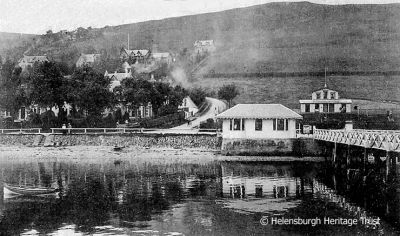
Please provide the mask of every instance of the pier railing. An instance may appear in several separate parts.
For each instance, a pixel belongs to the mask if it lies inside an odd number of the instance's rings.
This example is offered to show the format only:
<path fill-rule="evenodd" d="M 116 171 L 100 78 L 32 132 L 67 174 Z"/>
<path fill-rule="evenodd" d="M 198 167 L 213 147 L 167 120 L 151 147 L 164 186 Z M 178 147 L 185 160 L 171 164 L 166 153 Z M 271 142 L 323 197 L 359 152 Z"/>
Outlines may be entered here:
<path fill-rule="evenodd" d="M 314 139 L 332 142 L 345 144 L 359 146 L 367 148 L 372 148 L 384 150 L 389 151 L 393 151 L 400 152 L 400 131 L 396 130 L 362 130 L 358 129 L 348 130 L 335 130 L 315 129 L 313 135 Z"/>

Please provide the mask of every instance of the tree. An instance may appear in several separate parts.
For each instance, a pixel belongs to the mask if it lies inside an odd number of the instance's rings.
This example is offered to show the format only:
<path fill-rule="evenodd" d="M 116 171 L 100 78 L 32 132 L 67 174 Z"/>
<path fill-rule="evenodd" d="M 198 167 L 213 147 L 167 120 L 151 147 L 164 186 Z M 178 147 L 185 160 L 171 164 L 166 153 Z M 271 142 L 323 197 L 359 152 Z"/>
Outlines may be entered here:
<path fill-rule="evenodd" d="M 73 95 L 70 99 L 75 104 L 79 107 L 87 111 L 89 116 L 101 118 L 102 112 L 107 108 L 111 108 L 115 103 L 115 98 L 113 93 L 109 89 L 110 79 L 95 71 L 90 67 L 85 67 L 76 71 L 72 76 L 70 81 L 72 86 L 76 86 Z"/>
<path fill-rule="evenodd" d="M 220 88 L 218 92 L 218 97 L 227 101 L 229 106 L 230 107 L 231 107 L 233 99 L 240 94 L 238 88 L 233 84 L 228 84 L 230 85 L 225 85 Z"/>
<path fill-rule="evenodd" d="M 198 87 L 190 90 L 189 95 L 192 100 L 197 106 L 201 106 L 201 105 L 205 100 L 206 95 L 207 97 L 207 92 L 202 88 Z"/>
<path fill-rule="evenodd" d="M 5 110 L 10 112 L 11 116 L 15 117 L 17 113 L 20 108 L 28 103 L 28 101 L 25 89 L 27 87 L 22 85 L 21 68 L 15 68 L 15 64 L 8 59 L 4 64 L 1 69 L 0 78 L 0 107 Z"/>
<path fill-rule="evenodd" d="M 67 96 L 64 84 L 65 79 L 62 74 L 60 69 L 55 62 L 44 62 L 35 70 L 31 76 L 31 87 L 32 91 L 30 95 L 30 100 L 33 102 L 38 104 L 43 107 L 51 107 L 56 105 L 60 108 L 63 104 Z"/>

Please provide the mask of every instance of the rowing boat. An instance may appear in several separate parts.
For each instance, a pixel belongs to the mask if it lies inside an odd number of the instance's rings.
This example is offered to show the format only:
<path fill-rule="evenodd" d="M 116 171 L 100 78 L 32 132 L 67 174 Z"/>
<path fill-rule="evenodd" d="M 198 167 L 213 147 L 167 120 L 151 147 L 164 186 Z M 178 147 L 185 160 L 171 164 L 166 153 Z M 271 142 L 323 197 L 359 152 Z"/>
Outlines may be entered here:
<path fill-rule="evenodd" d="M 24 186 L 20 186 L 12 185 L 4 183 L 4 193 L 16 194 L 23 195 L 30 195 L 28 196 L 41 195 L 50 194 L 54 193 L 59 192 L 59 189 L 53 188 L 34 187 Z"/>

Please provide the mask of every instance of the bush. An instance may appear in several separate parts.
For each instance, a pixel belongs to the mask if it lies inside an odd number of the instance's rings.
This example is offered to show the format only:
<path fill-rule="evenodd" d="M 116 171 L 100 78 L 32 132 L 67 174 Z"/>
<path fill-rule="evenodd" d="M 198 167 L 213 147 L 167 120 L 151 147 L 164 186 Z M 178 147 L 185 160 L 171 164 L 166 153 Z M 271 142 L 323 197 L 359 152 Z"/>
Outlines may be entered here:
<path fill-rule="evenodd" d="M 200 129 L 221 129 L 222 127 L 222 122 L 220 121 L 215 122 L 214 119 L 210 118 L 205 121 L 207 122 L 201 122 L 200 125 Z"/>
<path fill-rule="evenodd" d="M 185 117 L 184 113 L 182 112 L 177 113 L 171 114 L 154 119 L 149 119 L 141 121 L 141 126 L 145 128 L 165 128 L 173 126 L 176 124 L 179 124 L 185 121 L 184 117 Z"/>
<path fill-rule="evenodd" d="M 110 113 L 107 117 L 103 118 L 102 122 L 101 127 L 108 128 L 115 128 L 116 126 L 116 119 L 115 121 L 111 114 Z"/>

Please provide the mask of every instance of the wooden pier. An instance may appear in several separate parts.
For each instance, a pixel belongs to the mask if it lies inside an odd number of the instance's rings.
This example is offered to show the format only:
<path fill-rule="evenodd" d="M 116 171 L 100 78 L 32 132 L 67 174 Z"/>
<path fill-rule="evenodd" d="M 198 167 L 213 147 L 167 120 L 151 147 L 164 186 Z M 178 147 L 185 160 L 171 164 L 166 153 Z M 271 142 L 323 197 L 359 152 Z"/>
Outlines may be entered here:
<path fill-rule="evenodd" d="M 316 129 L 313 134 L 313 138 L 317 140 L 321 140 L 330 142 L 337 143 L 352 145 L 367 148 L 377 149 L 386 151 L 391 152 L 400 152 L 400 131 L 394 130 L 361 130 L 357 129 L 351 130 L 332 130 Z"/>

